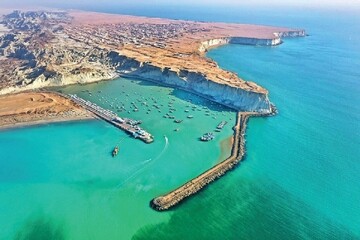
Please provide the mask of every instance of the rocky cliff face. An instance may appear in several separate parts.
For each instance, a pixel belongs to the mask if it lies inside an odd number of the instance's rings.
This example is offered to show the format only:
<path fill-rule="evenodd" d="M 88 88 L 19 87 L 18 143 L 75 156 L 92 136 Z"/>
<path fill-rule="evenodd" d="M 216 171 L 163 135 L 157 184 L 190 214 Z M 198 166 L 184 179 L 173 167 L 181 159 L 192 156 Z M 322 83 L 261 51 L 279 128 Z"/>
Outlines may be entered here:
<path fill-rule="evenodd" d="M 287 31 L 275 33 L 278 37 L 282 38 L 295 37 L 305 37 L 306 35 L 306 34 L 305 30 L 290 30 L 292 31 Z"/>
<path fill-rule="evenodd" d="M 275 32 L 273 38 L 263 39 L 256 38 L 240 37 L 233 37 L 217 38 L 208 40 L 201 42 L 199 49 L 200 52 L 204 52 L 211 48 L 217 47 L 222 45 L 231 44 L 251 45 L 258 46 L 274 46 L 278 45 L 282 43 L 282 38 L 298 37 L 302 37 L 306 36 L 305 30 L 289 30 L 291 31 Z"/>
<path fill-rule="evenodd" d="M 234 44 L 250 45 L 259 46 L 273 46 L 278 45 L 281 43 L 281 39 L 279 37 L 275 37 L 272 39 L 266 39 L 248 38 L 238 37 L 234 37 L 230 39 L 229 43 Z"/>
<path fill-rule="evenodd" d="M 205 41 L 203 41 L 200 45 L 199 50 L 200 52 L 204 52 L 211 48 L 220 47 L 218 46 L 229 44 L 231 38 L 218 38 L 216 39 L 212 39 Z"/>
<path fill-rule="evenodd" d="M 222 45 L 231 44 L 251 45 L 258 46 L 273 46 L 281 44 L 281 38 L 279 37 L 275 37 L 275 35 L 273 39 L 260 39 L 256 38 L 236 37 L 230 37 L 226 38 L 212 39 L 205 41 L 202 42 L 199 48 L 199 52 L 204 52 L 211 48 L 217 47 Z"/>
<path fill-rule="evenodd" d="M 124 76 L 129 77 L 133 77 L 148 80 L 169 86 L 183 89 L 204 97 L 211 100 L 238 110 L 245 111 L 253 111 L 263 113 L 271 113 L 271 108 L 267 93 L 261 93 L 249 91 L 210 81 L 201 72 L 191 72 L 183 70 L 176 72 L 168 68 L 160 68 L 147 63 L 142 62 L 122 56 L 115 52 L 110 52 L 109 57 L 119 73 Z"/>
<path fill-rule="evenodd" d="M 292 31 L 276 33 L 273 38 L 221 37 L 203 41 L 205 34 L 209 34 L 206 38 L 212 36 L 230 36 L 229 26 L 201 26 L 197 23 L 150 23 L 133 25 L 129 23 L 94 25 L 88 25 L 87 21 L 82 25 L 72 25 L 72 18 L 63 12 L 28 12 L 24 13 L 16 11 L 4 17 L 0 23 L 11 30 L 0 38 L 0 94 L 52 86 L 59 86 L 78 83 L 87 83 L 107 79 L 111 79 L 119 75 L 135 77 L 186 90 L 241 111 L 253 111 L 263 113 L 270 113 L 271 107 L 266 90 L 253 83 L 242 80 L 236 74 L 220 69 L 216 63 L 205 58 L 200 52 L 204 52 L 210 48 L 226 44 L 239 44 L 273 46 L 281 43 L 281 37 L 305 36 L 305 31 Z M 181 45 L 180 36 L 186 40 L 186 46 Z M 157 39 L 147 42 L 147 35 Z M 220 28 L 224 31 L 221 35 L 217 35 Z M 236 30 L 239 26 L 231 26 Z"/>

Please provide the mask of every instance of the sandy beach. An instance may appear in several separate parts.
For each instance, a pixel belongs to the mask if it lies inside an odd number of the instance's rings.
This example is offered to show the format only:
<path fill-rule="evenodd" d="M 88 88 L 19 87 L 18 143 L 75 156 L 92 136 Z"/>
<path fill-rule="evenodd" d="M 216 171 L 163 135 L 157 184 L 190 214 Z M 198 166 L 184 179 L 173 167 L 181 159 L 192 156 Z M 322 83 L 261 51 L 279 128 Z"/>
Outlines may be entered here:
<path fill-rule="evenodd" d="M 0 97 L 0 129 L 6 129 L 16 127 L 22 127 L 32 125 L 44 124 L 51 122 L 59 122 L 79 120 L 89 119 L 93 118 L 92 114 L 78 106 L 70 100 L 62 96 L 55 93 L 45 92 L 28 92 L 12 95 L 5 95 Z"/>

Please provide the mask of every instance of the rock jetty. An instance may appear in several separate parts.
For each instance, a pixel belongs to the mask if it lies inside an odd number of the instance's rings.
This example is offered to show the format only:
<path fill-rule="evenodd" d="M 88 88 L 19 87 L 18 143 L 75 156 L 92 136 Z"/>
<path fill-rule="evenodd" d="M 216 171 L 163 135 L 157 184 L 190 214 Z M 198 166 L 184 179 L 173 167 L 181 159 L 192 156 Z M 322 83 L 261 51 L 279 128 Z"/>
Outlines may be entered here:
<path fill-rule="evenodd" d="M 234 140 L 231 155 L 229 158 L 211 168 L 205 172 L 176 189 L 164 195 L 155 198 L 150 202 L 150 206 L 154 209 L 158 211 L 162 211 L 167 210 L 176 205 L 185 199 L 201 190 L 210 183 L 219 178 L 232 169 L 242 160 L 245 151 L 244 146 L 245 141 L 244 136 L 245 136 L 246 124 L 249 117 L 254 114 L 246 113 L 242 113 L 238 112 L 237 117 L 236 124 L 234 128 Z"/>

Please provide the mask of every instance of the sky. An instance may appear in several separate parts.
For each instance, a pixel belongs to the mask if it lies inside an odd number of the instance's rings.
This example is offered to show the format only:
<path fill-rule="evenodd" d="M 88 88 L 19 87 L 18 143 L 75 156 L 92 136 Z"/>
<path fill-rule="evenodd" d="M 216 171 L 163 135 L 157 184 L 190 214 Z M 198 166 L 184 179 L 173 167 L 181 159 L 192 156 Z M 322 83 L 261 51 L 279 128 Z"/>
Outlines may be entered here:
<path fill-rule="evenodd" d="M 360 0 L 249 0 L 245 1 L 235 0 L 179 0 L 174 1 L 168 0 L 60 0 L 0 0 L 0 7 L 15 7 L 19 8 L 24 7 L 45 6 L 50 7 L 62 7 L 75 8 L 92 5 L 95 6 L 114 5 L 112 6 L 130 5 L 134 6 L 139 5 L 150 5 L 154 7 L 164 5 L 210 5 L 214 6 L 219 5 L 223 6 L 227 5 L 236 6 L 281 6 L 310 7 L 319 8 L 323 7 L 328 8 L 335 7 L 347 8 L 360 7 Z"/>

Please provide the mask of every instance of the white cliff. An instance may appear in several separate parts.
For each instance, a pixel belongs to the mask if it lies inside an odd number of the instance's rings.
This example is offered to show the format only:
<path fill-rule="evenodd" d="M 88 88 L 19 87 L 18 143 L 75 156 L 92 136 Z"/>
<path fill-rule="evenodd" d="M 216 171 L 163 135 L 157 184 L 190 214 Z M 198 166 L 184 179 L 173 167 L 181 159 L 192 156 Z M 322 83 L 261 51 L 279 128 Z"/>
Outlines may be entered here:
<path fill-rule="evenodd" d="M 28 12 L 24 13 L 17 11 L 5 16 L 1 23 L 11 30 L 0 38 L 0 94 L 9 93 L 46 87 L 82 83 L 88 83 L 108 79 L 112 79 L 120 75 L 127 77 L 136 77 L 192 92 L 240 111 L 252 111 L 266 114 L 273 111 L 265 89 L 253 83 L 242 80 L 235 74 L 219 68 L 217 64 L 204 56 L 204 52 L 211 48 L 226 44 L 239 44 L 269 46 L 274 46 L 282 43 L 281 38 L 304 36 L 306 31 L 262 26 L 213 23 L 204 23 L 163 20 L 167 24 L 158 24 L 159 19 L 146 19 L 134 17 L 137 21 L 146 22 L 141 24 L 127 23 L 122 18 L 117 20 L 116 24 L 98 23 L 91 25 L 92 19 L 87 19 L 83 13 L 76 13 L 81 16 L 75 24 L 71 24 L 76 16 L 70 16 L 65 12 Z M 145 35 L 154 38 L 150 41 L 144 40 Z M 109 21 L 114 22 L 114 16 L 109 16 Z"/>
<path fill-rule="evenodd" d="M 139 78 L 152 81 L 161 84 L 186 90 L 211 100 L 230 107 L 237 110 L 244 111 L 253 111 L 263 113 L 271 113 L 271 105 L 267 95 L 267 93 L 261 93 L 253 91 L 248 91 L 238 88 L 208 80 L 202 73 L 196 72 L 191 72 L 183 70 L 179 72 L 175 72 L 168 68 L 161 69 L 148 63 L 139 62 L 133 59 L 127 58 L 116 53 L 112 52 L 110 55 L 114 64 L 117 66 L 117 70 L 122 76 L 129 77 Z"/>

